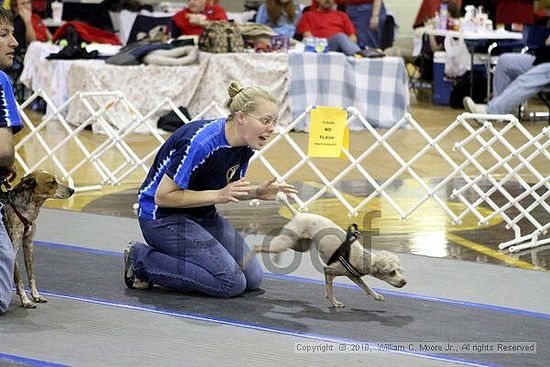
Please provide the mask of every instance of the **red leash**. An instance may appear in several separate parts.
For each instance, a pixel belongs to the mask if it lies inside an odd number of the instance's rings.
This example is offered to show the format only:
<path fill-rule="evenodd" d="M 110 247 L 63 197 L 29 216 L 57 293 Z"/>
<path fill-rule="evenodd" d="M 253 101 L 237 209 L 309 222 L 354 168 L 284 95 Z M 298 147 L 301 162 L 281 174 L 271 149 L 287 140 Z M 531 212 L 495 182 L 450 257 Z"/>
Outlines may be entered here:
<path fill-rule="evenodd" d="M 24 226 L 24 231 L 23 236 L 25 236 L 30 228 L 31 222 L 28 221 L 16 208 L 14 204 L 10 201 L 8 201 L 8 202 L 12 209 Z"/>

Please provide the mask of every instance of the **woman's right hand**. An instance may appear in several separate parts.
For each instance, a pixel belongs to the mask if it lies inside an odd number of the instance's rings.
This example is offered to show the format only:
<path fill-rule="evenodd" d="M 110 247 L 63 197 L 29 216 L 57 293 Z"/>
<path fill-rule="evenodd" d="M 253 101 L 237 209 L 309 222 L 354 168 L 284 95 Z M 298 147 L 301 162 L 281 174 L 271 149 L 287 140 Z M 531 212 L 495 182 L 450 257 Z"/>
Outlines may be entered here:
<path fill-rule="evenodd" d="M 202 14 L 195 14 L 189 13 L 191 14 L 187 14 L 187 16 L 189 23 L 200 26 L 204 26 L 206 23 L 206 16 Z"/>
<path fill-rule="evenodd" d="M 32 15 L 32 11 L 30 8 L 22 6 L 21 6 L 19 7 L 18 8 L 18 12 L 25 24 L 30 24 Z"/>
<path fill-rule="evenodd" d="M 231 202 L 238 202 L 242 199 L 248 196 L 252 188 L 249 182 L 243 178 L 239 180 L 230 183 L 223 188 L 218 191 L 218 198 L 217 202 L 221 204 Z"/>

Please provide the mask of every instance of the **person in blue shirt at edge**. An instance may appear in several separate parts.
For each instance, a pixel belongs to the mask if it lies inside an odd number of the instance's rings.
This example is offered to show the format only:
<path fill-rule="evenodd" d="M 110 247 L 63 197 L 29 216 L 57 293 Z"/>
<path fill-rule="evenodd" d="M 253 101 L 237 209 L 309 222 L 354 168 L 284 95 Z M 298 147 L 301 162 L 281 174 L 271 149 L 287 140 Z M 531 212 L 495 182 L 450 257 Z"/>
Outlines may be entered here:
<path fill-rule="evenodd" d="M 9 182 L 14 181 L 16 172 L 13 166 L 15 153 L 13 134 L 21 130 L 22 126 L 10 79 L 4 72 L 0 71 L 0 188 L 3 184 L 6 188 L 10 188 Z M 11 302 L 14 270 L 15 256 L 11 242 L 3 222 L 3 207 L 0 202 L 0 314 L 5 313 Z M 18 44 L 14 36 L 14 30 L 11 15 L 4 9 L 0 7 L 0 70 L 10 69 L 13 63 L 16 49 Z"/>
<path fill-rule="evenodd" d="M 256 23 L 266 25 L 270 27 L 279 35 L 287 37 L 290 39 L 294 37 L 296 26 L 299 20 L 301 14 L 300 7 L 293 2 L 293 0 L 268 0 L 263 4 L 261 5 L 256 16 Z"/>
<path fill-rule="evenodd" d="M 278 122 L 279 107 L 276 99 L 272 94 L 257 86 L 241 88 L 237 82 L 231 82 L 228 88 L 229 99 L 226 105 L 230 113 L 228 117 L 211 120 L 194 121 L 179 128 L 161 147 L 138 194 L 140 227 L 147 244 L 131 241 L 124 251 L 125 271 L 124 278 L 127 288 L 146 289 L 155 284 L 179 291 L 196 291 L 213 297 L 230 297 L 259 288 L 263 274 L 259 261 L 255 258 L 243 269 L 239 268 L 243 258 L 250 250 L 244 240 L 231 224 L 217 212 L 215 205 L 253 199 L 274 200 L 279 191 L 289 194 L 297 192 L 293 185 L 271 179 L 253 187 L 244 177 L 252 154 L 266 145 Z"/>

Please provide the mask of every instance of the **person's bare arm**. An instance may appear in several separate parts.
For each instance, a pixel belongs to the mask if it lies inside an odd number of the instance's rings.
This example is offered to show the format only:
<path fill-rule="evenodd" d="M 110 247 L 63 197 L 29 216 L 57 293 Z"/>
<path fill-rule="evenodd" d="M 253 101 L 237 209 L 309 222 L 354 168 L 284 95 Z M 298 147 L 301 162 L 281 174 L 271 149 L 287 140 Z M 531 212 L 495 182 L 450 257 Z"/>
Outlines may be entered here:
<path fill-rule="evenodd" d="M 18 11 L 25 24 L 25 31 L 26 29 L 25 37 L 27 44 L 32 42 L 36 40 L 36 35 L 34 29 L 31 18 L 32 16 L 32 11 L 27 8 L 20 8 Z"/>
<path fill-rule="evenodd" d="M 370 24 L 369 25 L 371 30 L 376 30 L 379 24 L 379 16 L 381 9 L 382 4 L 382 0 L 374 0 L 373 5 L 372 15 L 370 20 Z"/>
<path fill-rule="evenodd" d="M 11 129 L 12 128 L 0 128 L 0 167 L 6 167 L 11 166 L 14 162 L 14 158 L 15 154 L 14 149 L 13 135 Z"/>
<path fill-rule="evenodd" d="M 202 14 L 187 14 L 188 19 L 189 23 L 205 28 L 210 24 L 210 20 L 207 20 L 206 16 Z"/>
<path fill-rule="evenodd" d="M 170 177 L 164 175 L 160 182 L 155 195 L 155 202 L 159 207 L 170 208 L 189 208 L 232 202 L 237 202 L 246 198 L 252 189 L 249 183 L 243 179 L 231 183 L 219 190 L 206 190 L 198 191 L 181 189 Z"/>

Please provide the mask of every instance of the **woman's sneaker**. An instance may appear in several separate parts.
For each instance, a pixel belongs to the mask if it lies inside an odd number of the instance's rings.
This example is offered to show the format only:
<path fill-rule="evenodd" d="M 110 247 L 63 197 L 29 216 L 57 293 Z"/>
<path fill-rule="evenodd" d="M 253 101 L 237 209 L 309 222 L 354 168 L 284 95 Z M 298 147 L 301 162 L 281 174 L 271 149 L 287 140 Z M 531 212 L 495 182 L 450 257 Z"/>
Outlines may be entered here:
<path fill-rule="evenodd" d="M 139 279 L 135 277 L 132 267 L 130 259 L 130 254 L 134 245 L 136 245 L 137 242 L 131 241 L 124 250 L 124 263 L 125 267 L 124 272 L 124 281 L 126 285 L 129 289 L 146 289 L 152 287 L 152 285 L 150 282 Z"/>

